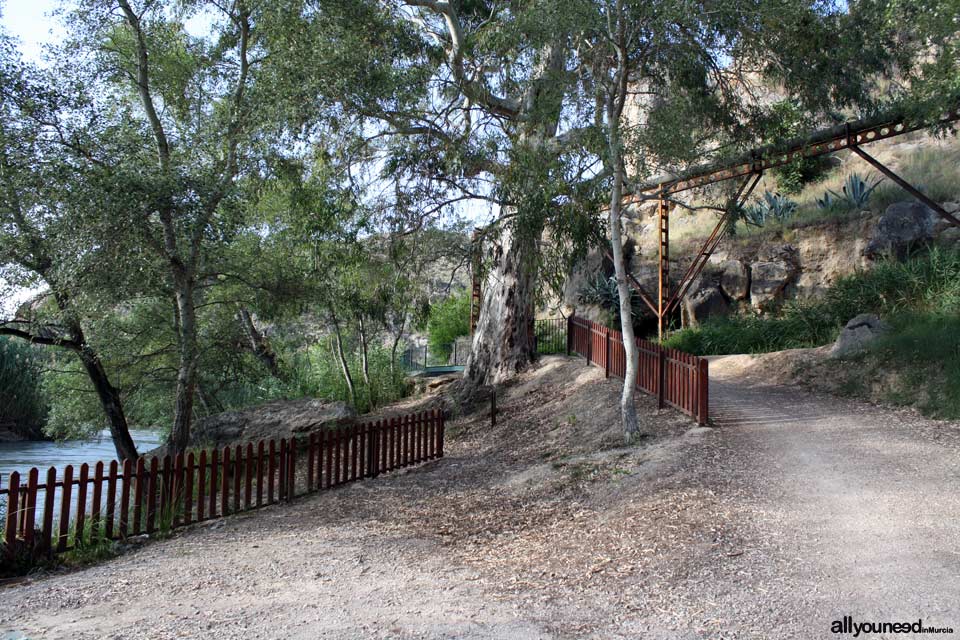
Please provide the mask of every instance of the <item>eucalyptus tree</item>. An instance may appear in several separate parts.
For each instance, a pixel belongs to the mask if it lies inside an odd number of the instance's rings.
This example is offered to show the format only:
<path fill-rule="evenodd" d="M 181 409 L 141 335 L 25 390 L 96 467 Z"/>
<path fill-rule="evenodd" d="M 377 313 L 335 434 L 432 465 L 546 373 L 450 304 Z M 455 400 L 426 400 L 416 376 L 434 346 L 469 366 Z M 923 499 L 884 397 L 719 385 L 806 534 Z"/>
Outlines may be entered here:
<path fill-rule="evenodd" d="M 297 38 L 280 38 L 270 45 L 272 54 L 298 64 L 304 82 L 296 89 L 302 94 L 324 96 L 310 104 L 337 104 L 343 119 L 360 122 L 382 180 L 400 183 L 399 191 L 406 200 L 424 202 L 421 213 L 442 211 L 469 200 L 486 202 L 495 216 L 484 235 L 488 266 L 481 312 L 466 377 L 473 385 L 494 382 L 511 376 L 535 358 L 533 325 L 544 229 L 559 233 L 583 222 L 572 213 L 592 191 L 583 187 L 596 184 L 593 165 L 579 165 L 585 128 L 564 126 L 565 102 L 573 79 L 569 65 L 574 37 L 578 31 L 578 2 L 494 2 L 483 0 L 439 2 L 287 0 L 283 5 Z M 564 241 L 549 241 L 551 248 L 563 248 Z"/>

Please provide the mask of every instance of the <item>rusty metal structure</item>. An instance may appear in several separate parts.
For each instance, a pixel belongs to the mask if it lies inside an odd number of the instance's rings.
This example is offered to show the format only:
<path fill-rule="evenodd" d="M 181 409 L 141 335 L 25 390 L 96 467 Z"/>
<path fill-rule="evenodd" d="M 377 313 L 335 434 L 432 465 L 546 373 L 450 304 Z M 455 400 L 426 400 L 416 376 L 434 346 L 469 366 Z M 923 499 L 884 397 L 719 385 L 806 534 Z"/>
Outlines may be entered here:
<path fill-rule="evenodd" d="M 765 170 L 785 165 L 800 159 L 827 155 L 844 150 L 850 150 L 947 221 L 960 228 L 960 221 L 863 149 L 861 145 L 940 125 L 945 126 L 960 120 L 960 107 L 942 114 L 936 122 L 911 123 L 901 116 L 849 122 L 782 145 L 756 149 L 744 156 L 725 163 L 696 167 L 678 176 L 641 185 L 623 200 L 625 205 L 654 200 L 658 200 L 659 261 L 657 294 L 655 300 L 634 276 L 630 276 L 631 285 L 658 320 L 658 336 L 662 339 L 671 313 L 675 311 L 692 284 L 701 273 L 722 239 L 724 230 L 735 211 L 745 203 L 759 182 Z M 721 215 L 712 232 L 704 242 L 675 289 L 671 291 L 669 279 L 669 246 L 670 206 L 676 194 L 741 177 L 741 183 L 725 213 Z"/>
<path fill-rule="evenodd" d="M 479 239 L 481 235 L 480 229 L 475 229 L 472 236 L 471 243 L 471 293 L 470 316 L 470 335 L 473 336 L 479 316 L 482 297 L 481 283 L 482 277 L 482 260 Z"/>

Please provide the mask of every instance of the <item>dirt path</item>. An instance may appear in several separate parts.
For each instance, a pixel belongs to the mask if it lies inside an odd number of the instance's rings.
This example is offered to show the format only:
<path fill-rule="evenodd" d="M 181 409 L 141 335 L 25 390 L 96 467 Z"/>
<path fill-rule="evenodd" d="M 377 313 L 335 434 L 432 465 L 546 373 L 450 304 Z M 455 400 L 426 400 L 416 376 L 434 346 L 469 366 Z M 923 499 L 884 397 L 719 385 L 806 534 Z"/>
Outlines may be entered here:
<path fill-rule="evenodd" d="M 914 621 L 920 618 L 934 626 L 952 627 L 960 635 L 960 429 L 954 424 L 926 420 L 909 411 L 892 410 L 829 397 L 817 396 L 792 388 L 763 385 L 748 374 L 742 355 L 716 359 L 711 363 L 713 416 L 732 455 L 724 459 L 723 470 L 741 477 L 753 498 L 747 501 L 761 517 L 761 529 L 778 538 L 785 555 L 797 558 L 791 571 L 798 601 L 806 601 L 810 632 L 827 637 L 830 622 L 848 614 L 861 621 Z M 731 465 L 741 465 L 737 474 Z"/>
<path fill-rule="evenodd" d="M 194 528 L 87 569 L 39 578 L 0 591 L 0 638 L 467 638 L 546 639 L 587 638 L 702 639 L 831 638 L 830 623 L 846 614 L 861 620 L 917 620 L 960 628 L 960 428 L 781 387 L 767 387 L 749 377 L 736 357 L 713 362 L 712 407 L 719 429 L 693 429 L 688 419 L 671 412 L 658 415 L 649 398 L 638 401 L 648 438 L 638 447 L 622 448 L 616 422 L 617 383 L 578 362 L 555 357 L 504 394 L 496 430 L 482 413 L 454 423 L 447 457 L 415 469 Z"/>

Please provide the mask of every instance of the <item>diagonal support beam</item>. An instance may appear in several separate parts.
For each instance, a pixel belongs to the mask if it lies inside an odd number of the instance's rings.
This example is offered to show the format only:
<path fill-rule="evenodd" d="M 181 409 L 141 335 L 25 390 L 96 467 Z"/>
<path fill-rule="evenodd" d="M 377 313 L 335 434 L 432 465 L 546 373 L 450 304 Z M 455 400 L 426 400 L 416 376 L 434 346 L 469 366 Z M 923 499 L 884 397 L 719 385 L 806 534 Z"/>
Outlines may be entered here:
<path fill-rule="evenodd" d="M 859 156 L 883 174 L 935 212 L 943 218 L 955 226 L 960 227 L 960 221 L 954 216 L 949 213 L 937 203 L 921 192 L 861 148 L 855 144 L 850 144 L 850 149 Z"/>
<path fill-rule="evenodd" d="M 647 293 L 645 289 L 632 273 L 628 272 L 627 275 L 628 279 L 628 283 L 641 299 L 655 315 L 657 312 L 657 308 L 653 301 L 651 296 Z M 613 257 L 611 251 L 606 249 L 604 250 L 605 255 L 609 260 L 613 261 Z"/>
<path fill-rule="evenodd" d="M 722 231 L 728 223 L 731 215 L 731 210 L 727 210 L 721 217 L 711 234 L 703 244 L 700 251 L 690 265 L 680 283 L 676 292 L 671 296 L 665 313 L 671 313 L 684 297 L 695 280 L 700 275 L 722 239 Z M 738 207 L 742 207 L 759 182 L 762 176 L 762 172 L 758 172 L 748 177 L 741 185 L 733 199 Z"/>

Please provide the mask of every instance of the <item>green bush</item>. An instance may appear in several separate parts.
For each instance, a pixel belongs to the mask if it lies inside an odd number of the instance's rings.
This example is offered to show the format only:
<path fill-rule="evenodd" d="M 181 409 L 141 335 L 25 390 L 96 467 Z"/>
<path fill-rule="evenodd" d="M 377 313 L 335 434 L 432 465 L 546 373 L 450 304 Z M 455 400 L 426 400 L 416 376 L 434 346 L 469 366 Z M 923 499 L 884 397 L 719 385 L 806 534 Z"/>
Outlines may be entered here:
<path fill-rule="evenodd" d="M 398 363 L 395 368 L 391 367 L 390 350 L 380 345 L 371 345 L 368 354 L 370 385 L 366 384 L 362 375 L 360 357 L 352 353 L 348 353 L 348 361 L 357 395 L 355 407 L 359 413 L 365 413 L 379 406 L 399 400 L 409 394 L 410 386 L 405 373 Z M 311 347 L 295 361 L 293 384 L 298 386 L 298 395 L 350 402 L 349 392 L 338 361 L 327 344 L 319 344 Z"/>
<path fill-rule="evenodd" d="M 0 422 L 10 422 L 25 430 L 39 430 L 45 424 L 48 408 L 41 384 L 43 361 L 37 348 L 27 343 L 12 339 L 0 338 Z"/>
<path fill-rule="evenodd" d="M 452 351 L 452 346 L 456 339 L 470 334 L 470 317 L 471 295 L 469 290 L 464 289 L 460 292 L 452 295 L 436 305 L 432 305 L 427 323 L 428 339 L 430 352 L 446 360 Z"/>

